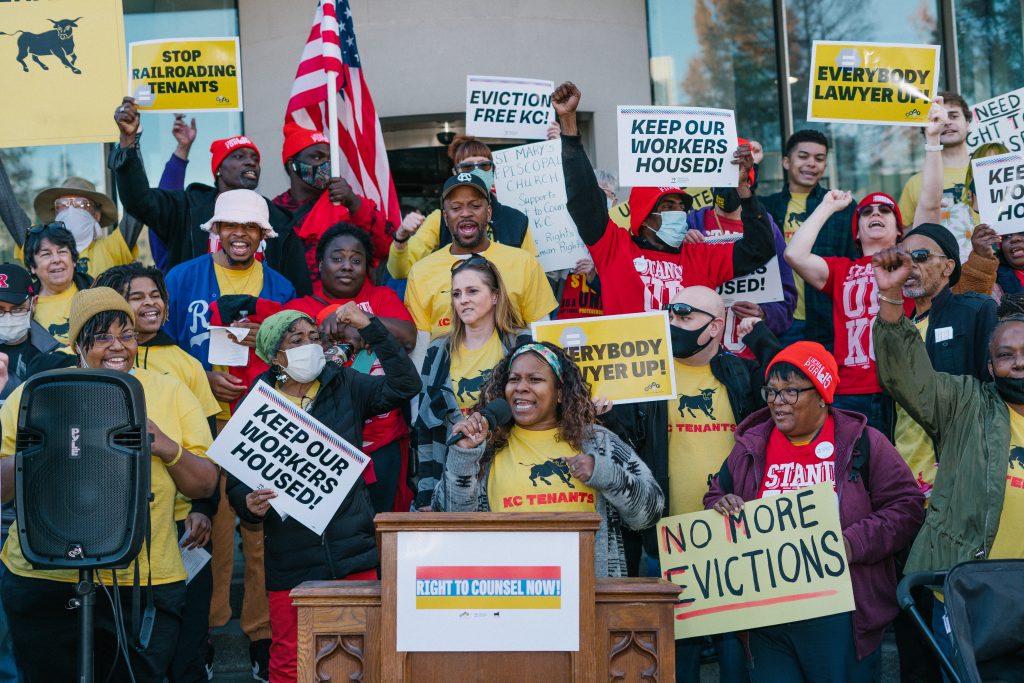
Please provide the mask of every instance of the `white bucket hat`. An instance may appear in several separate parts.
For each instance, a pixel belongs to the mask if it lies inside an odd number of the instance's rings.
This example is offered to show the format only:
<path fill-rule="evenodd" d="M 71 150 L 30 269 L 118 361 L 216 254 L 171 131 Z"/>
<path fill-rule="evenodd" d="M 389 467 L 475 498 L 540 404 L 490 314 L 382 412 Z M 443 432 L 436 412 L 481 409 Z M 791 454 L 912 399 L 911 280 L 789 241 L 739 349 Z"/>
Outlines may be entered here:
<path fill-rule="evenodd" d="M 211 232 L 216 223 L 223 222 L 246 224 L 256 224 L 262 228 L 264 238 L 273 238 L 278 236 L 269 222 L 269 209 L 266 200 L 259 194 L 251 190 L 243 189 L 224 191 L 217 196 L 214 214 L 210 220 L 200 226 L 204 231 Z"/>

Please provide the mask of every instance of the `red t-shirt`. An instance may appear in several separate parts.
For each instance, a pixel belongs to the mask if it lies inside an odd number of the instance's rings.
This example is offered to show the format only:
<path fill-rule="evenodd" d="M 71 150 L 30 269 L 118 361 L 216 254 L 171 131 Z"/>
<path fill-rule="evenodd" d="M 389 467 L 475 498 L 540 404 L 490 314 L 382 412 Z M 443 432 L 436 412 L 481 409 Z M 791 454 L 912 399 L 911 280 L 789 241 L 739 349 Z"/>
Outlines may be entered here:
<path fill-rule="evenodd" d="M 816 438 L 807 444 L 801 445 L 792 444 L 778 429 L 772 429 L 767 446 L 765 472 L 758 493 L 758 499 L 801 489 L 824 482 L 835 482 L 834 466 L 835 460 L 834 419 L 829 415 Z"/>
<path fill-rule="evenodd" d="M 572 273 L 567 276 L 558 312 L 557 319 L 572 319 L 599 316 L 603 315 L 601 293 L 591 287 L 587 280 L 586 275 Z"/>
<path fill-rule="evenodd" d="M 681 287 L 700 285 L 715 288 L 734 277 L 732 262 L 734 244 L 683 244 L 678 254 L 642 249 L 633 241 L 631 233 L 610 221 L 604 234 L 598 242 L 589 248 L 602 283 L 602 301 L 605 315 L 633 313 L 660 309 Z"/>
<path fill-rule="evenodd" d="M 837 394 L 867 394 L 881 392 L 877 375 L 872 340 L 872 326 L 879 310 L 876 282 L 873 273 L 872 256 L 864 256 L 854 260 L 843 257 L 824 257 L 830 273 L 822 291 L 830 296 L 832 300 L 835 345 L 834 352 L 839 368 L 839 382 Z"/>
<path fill-rule="evenodd" d="M 334 308 L 354 300 L 360 308 L 369 314 L 381 317 L 394 318 L 412 322 L 412 317 L 396 293 L 388 287 L 375 286 L 368 278 L 359 293 L 353 299 L 335 299 L 325 295 L 320 282 L 314 284 L 314 295 L 296 299 L 288 303 L 285 308 L 304 312 L 316 319 L 321 312 L 328 308 Z M 408 434 L 408 427 L 399 408 L 384 414 L 368 418 L 364 423 L 362 448 L 365 452 L 370 453 L 389 443 Z M 368 375 L 385 375 L 383 368 L 374 353 Z"/>

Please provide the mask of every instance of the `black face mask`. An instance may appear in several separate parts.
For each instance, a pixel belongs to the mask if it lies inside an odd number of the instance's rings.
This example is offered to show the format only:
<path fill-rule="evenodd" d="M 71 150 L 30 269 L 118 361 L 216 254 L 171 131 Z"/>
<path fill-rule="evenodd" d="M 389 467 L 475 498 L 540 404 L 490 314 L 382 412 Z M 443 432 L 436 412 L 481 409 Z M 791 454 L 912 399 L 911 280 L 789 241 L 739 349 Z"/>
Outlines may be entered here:
<path fill-rule="evenodd" d="M 712 190 L 715 200 L 715 204 L 718 208 L 726 213 L 731 213 L 741 206 L 740 197 L 736 188 L 713 188 Z"/>
<path fill-rule="evenodd" d="M 1002 399 L 1008 403 L 1015 404 L 1024 404 L 1024 379 L 1017 379 L 1009 377 L 995 377 L 994 380 L 997 390 Z"/>
<path fill-rule="evenodd" d="M 674 325 L 670 325 L 670 331 L 673 357 L 678 358 L 690 358 L 704 349 L 711 343 L 713 337 L 702 344 L 698 343 L 699 336 L 708 328 L 712 321 L 708 321 L 705 325 L 696 330 L 686 330 Z"/>

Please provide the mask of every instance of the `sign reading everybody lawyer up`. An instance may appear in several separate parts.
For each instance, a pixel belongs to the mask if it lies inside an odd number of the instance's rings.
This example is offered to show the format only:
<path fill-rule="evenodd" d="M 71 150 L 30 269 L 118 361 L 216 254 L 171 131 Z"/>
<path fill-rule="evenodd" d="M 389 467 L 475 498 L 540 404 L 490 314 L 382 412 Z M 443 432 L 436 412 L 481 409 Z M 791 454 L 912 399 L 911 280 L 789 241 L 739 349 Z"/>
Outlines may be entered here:
<path fill-rule="evenodd" d="M 676 392 L 667 311 L 653 311 L 644 313 L 616 315 L 559 321 L 542 321 L 531 324 L 534 340 L 550 342 L 561 347 L 579 366 L 585 380 L 591 384 L 592 397 L 602 396 L 621 404 L 643 401 L 676 398 Z"/>
<path fill-rule="evenodd" d="M 1006 235 L 1024 231 L 1024 153 L 1018 152 L 1004 154 L 981 158 L 973 161 L 974 178 L 977 191 L 978 205 L 981 221 L 989 225 L 1001 235 Z"/>
<path fill-rule="evenodd" d="M 219 465 L 253 489 L 272 488 L 278 496 L 270 500 L 270 505 L 279 512 L 291 516 L 317 534 L 321 534 L 370 461 L 368 457 L 261 380 L 236 408 L 231 418 L 209 449 L 207 455 Z"/>
<path fill-rule="evenodd" d="M 712 510 L 664 518 L 657 525 L 660 563 L 664 578 L 682 587 L 675 611 L 675 635 L 677 639 L 748 629 L 852 611 L 854 602 L 833 483 L 825 482 L 802 490 L 745 503 L 741 512 L 726 517 Z"/>
<path fill-rule="evenodd" d="M 730 162 L 738 143 L 734 115 L 731 110 L 666 106 L 618 106 L 617 111 L 619 171 L 619 182 L 623 186 L 674 187 L 736 187 L 738 179 L 738 167 Z"/>
<path fill-rule="evenodd" d="M 239 40 L 235 38 L 197 38 L 165 39 L 135 42 L 129 44 L 129 70 L 130 92 L 140 110 L 150 111 L 192 112 L 209 110 L 230 111 L 242 111 L 242 99 L 240 69 Z"/>
<path fill-rule="evenodd" d="M 466 135 L 496 138 L 543 139 L 547 137 L 547 128 L 554 119 L 554 111 L 550 100 L 554 87 L 553 81 L 519 78 L 511 78 L 468 75 L 467 80 L 466 111 Z"/>
<path fill-rule="evenodd" d="M 925 126 L 931 99 L 937 91 L 940 50 L 938 45 L 920 45 L 854 42 L 814 41 L 809 82 L 807 121 L 818 121 L 913 126 Z"/>

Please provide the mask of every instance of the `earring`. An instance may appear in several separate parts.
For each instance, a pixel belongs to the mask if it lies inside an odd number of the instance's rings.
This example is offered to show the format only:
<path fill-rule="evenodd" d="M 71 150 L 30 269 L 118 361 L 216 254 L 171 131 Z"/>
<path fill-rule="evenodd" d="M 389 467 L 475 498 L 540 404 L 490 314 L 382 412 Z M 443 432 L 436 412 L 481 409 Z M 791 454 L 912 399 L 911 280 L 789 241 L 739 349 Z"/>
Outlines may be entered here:
<path fill-rule="evenodd" d="M 825 407 L 826 405 L 824 401 L 820 401 L 819 403 L 819 407 Z"/>

